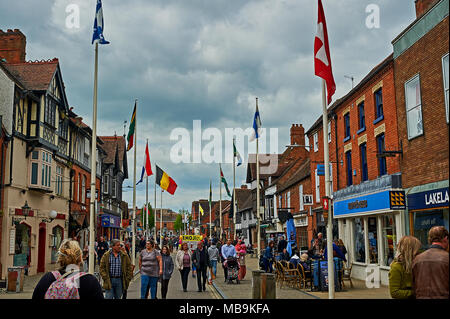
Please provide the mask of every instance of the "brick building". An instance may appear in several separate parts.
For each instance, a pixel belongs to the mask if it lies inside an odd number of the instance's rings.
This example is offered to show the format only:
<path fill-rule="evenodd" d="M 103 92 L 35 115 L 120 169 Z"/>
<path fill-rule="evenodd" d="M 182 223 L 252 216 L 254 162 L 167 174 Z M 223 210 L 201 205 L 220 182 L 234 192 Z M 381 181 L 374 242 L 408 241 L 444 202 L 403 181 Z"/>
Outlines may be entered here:
<path fill-rule="evenodd" d="M 420 239 L 425 248 L 427 244 L 427 232 L 432 226 L 442 225 L 449 229 L 449 199 L 448 195 L 449 179 L 449 15 L 449 0 L 416 0 L 416 19 L 398 36 L 393 41 L 396 100 L 398 119 L 398 134 L 403 147 L 403 155 L 400 159 L 403 183 L 407 196 L 408 211 L 405 217 L 405 223 L 406 233 L 414 236 Z"/>

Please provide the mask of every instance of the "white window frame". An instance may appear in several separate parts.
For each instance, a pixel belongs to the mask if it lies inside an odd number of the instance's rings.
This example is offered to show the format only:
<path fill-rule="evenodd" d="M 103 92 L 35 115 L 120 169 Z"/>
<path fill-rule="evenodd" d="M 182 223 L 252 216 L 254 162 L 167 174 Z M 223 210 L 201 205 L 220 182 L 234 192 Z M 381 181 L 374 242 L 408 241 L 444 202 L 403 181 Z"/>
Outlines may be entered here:
<path fill-rule="evenodd" d="M 331 121 L 328 121 L 328 143 L 332 142 L 331 141 Z"/>
<path fill-rule="evenodd" d="M 56 174 L 55 192 L 58 195 L 63 195 L 63 183 L 64 171 L 64 167 L 57 165 L 56 167 L 56 171 L 55 176 Z"/>
<path fill-rule="evenodd" d="M 334 194 L 333 193 L 333 168 L 332 163 L 329 163 L 329 171 L 330 187 L 330 195 Z"/>
<path fill-rule="evenodd" d="M 29 164 L 28 186 L 32 187 L 50 190 L 51 186 L 51 181 L 52 153 L 44 149 L 39 148 L 34 150 L 34 151 L 38 152 L 38 159 L 32 159 L 32 153 L 29 157 Z M 32 164 L 37 164 L 37 183 L 33 184 L 31 183 L 32 175 Z M 47 169 L 47 174 L 45 174 L 45 169 Z"/>
<path fill-rule="evenodd" d="M 317 169 L 315 169 L 315 191 L 316 199 L 316 203 L 320 203 L 320 177 L 318 175 Z"/>
<path fill-rule="evenodd" d="M 443 79 L 444 99 L 446 111 L 446 120 L 448 124 L 449 122 L 449 103 L 450 105 L 449 96 L 449 53 L 448 53 L 442 57 L 442 65 Z M 445 67 L 445 60 L 447 60 L 447 67 Z M 447 84 L 446 82 L 447 79 Z"/>
<path fill-rule="evenodd" d="M 85 204 L 86 202 L 86 184 L 87 180 L 86 175 L 83 174 L 82 176 L 81 187 L 81 202 Z"/>
<path fill-rule="evenodd" d="M 318 144 L 319 144 L 318 139 L 318 132 L 317 132 L 313 135 L 314 145 L 314 152 L 318 152 L 318 147 L 319 149 Z"/>
<path fill-rule="evenodd" d="M 303 192 L 303 185 L 299 185 L 299 201 L 300 211 L 303 211 L 304 209 Z"/>
<path fill-rule="evenodd" d="M 292 207 L 290 205 L 290 192 L 289 190 L 286 194 L 287 204 L 287 208 L 288 208 Z"/>
<path fill-rule="evenodd" d="M 405 92 L 405 106 L 406 110 L 407 130 L 408 138 L 409 140 L 422 135 L 424 134 L 423 116 L 422 112 L 421 89 L 420 74 L 416 74 L 416 75 L 412 77 L 412 78 L 405 82 L 404 86 Z M 420 103 L 410 108 L 408 106 L 408 93 L 407 88 L 410 83 L 417 80 L 419 84 Z M 421 132 L 414 135 L 410 135 L 410 131 L 409 129 L 410 125 L 417 125 L 417 123 L 409 123 L 409 118 L 408 113 L 412 111 L 418 108 L 420 109 L 421 127 Z"/>

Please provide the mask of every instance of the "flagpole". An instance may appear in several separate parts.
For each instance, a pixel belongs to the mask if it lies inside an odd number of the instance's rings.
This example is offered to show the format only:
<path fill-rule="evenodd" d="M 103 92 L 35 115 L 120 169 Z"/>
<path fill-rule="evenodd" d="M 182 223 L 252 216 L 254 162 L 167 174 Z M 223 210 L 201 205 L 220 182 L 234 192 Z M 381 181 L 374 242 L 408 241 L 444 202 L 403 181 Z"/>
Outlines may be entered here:
<path fill-rule="evenodd" d="M 201 223 L 201 219 L 200 214 L 201 216 L 200 207 L 200 201 L 199 204 L 199 210 L 198 214 L 199 218 L 198 228 L 199 232 L 199 236 L 201 234 L 200 227 Z"/>
<path fill-rule="evenodd" d="M 135 115 L 134 122 L 135 120 L 134 135 L 133 139 L 134 141 L 134 163 L 133 184 L 133 206 L 132 227 L 133 234 L 132 241 L 132 265 L 135 265 L 136 239 L 136 234 L 137 236 L 136 227 L 136 220 L 135 222 L 136 216 L 136 168 L 137 146 L 137 99 L 135 99 Z"/>
<path fill-rule="evenodd" d="M 146 222 L 146 239 L 147 241 L 149 237 L 148 216 L 148 175 L 146 174 L 147 175 L 146 178 L 146 214 L 145 218 Z M 147 148 L 148 146 L 148 137 L 147 139 Z M 145 166 L 145 163 L 144 164 Z"/>
<path fill-rule="evenodd" d="M 94 244 L 95 238 L 95 217 L 96 183 L 96 146 L 97 132 L 96 134 L 97 126 L 97 90 L 98 68 L 98 41 L 95 44 L 95 57 L 94 80 L 93 112 L 92 134 L 91 157 L 91 196 L 90 200 L 89 229 L 89 264 L 88 270 L 90 274 L 94 274 L 95 264 L 95 248 Z"/>
<path fill-rule="evenodd" d="M 156 199 L 157 194 L 156 174 L 155 175 L 155 185 L 154 190 L 155 188 L 154 197 L 154 238 L 156 241 L 157 231 L 157 198 Z M 156 164 L 155 162 L 155 166 L 156 168 Z"/>
<path fill-rule="evenodd" d="M 211 201 L 209 201 L 209 224 L 210 222 L 209 228 L 210 232 L 209 230 L 210 239 L 212 239 L 212 228 L 211 213 L 212 215 L 211 209 L 212 211 L 211 205 Z M 210 184 L 211 186 L 211 182 L 210 180 Z"/>
<path fill-rule="evenodd" d="M 334 263 L 333 261 L 332 230 L 332 225 L 333 219 L 330 208 L 330 188 L 329 155 L 329 148 L 327 140 L 328 132 L 328 127 L 326 93 L 326 84 L 325 80 L 322 80 L 322 94 L 323 116 L 323 134 L 324 154 L 325 176 L 325 197 L 329 200 L 327 209 L 326 210 L 324 206 L 324 213 L 327 211 L 328 218 L 327 233 L 327 253 L 328 275 L 328 285 L 329 299 L 334 299 L 335 291 Z"/>
<path fill-rule="evenodd" d="M 222 183 L 221 174 L 220 175 L 221 169 L 221 165 L 219 164 L 220 169 L 219 176 L 220 191 L 219 208 L 219 217 L 220 233 L 220 237 L 221 241 L 223 237 L 222 224 L 222 205 L 221 201 L 222 195 L 222 186 L 221 188 Z"/>
<path fill-rule="evenodd" d="M 256 141 L 256 158 L 257 188 L 257 254 L 258 260 L 259 260 L 261 253 L 261 246 L 260 248 L 261 243 L 260 222 L 260 195 L 259 190 L 260 184 L 259 179 L 260 181 L 259 174 L 259 154 L 258 156 L 259 150 L 259 135 Z M 258 98 L 256 98 L 256 107 L 258 110 Z"/>
<path fill-rule="evenodd" d="M 234 152 L 235 142 L 235 138 L 233 138 L 233 216 L 234 234 L 234 239 L 236 239 L 236 202 L 235 185 L 235 156 Z"/>
<path fill-rule="evenodd" d="M 162 206 L 163 189 L 161 189 L 161 199 L 160 216 L 160 248 L 162 251 L 162 247 L 163 239 L 162 241 L 163 236 L 162 229 L 163 229 L 162 226 L 163 215 Z"/>

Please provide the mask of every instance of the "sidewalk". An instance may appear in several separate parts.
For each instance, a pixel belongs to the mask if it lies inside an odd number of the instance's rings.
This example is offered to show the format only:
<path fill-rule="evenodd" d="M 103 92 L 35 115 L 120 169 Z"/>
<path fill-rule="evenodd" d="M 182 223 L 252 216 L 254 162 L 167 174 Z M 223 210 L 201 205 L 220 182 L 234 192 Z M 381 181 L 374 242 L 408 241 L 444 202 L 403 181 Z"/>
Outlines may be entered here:
<path fill-rule="evenodd" d="M 224 282 L 223 268 L 218 264 L 217 277 L 213 284 L 219 294 L 225 299 L 252 299 L 252 270 L 258 270 L 257 258 L 253 258 L 249 256 L 246 259 L 246 277 L 237 285 L 234 281 L 231 285 Z M 379 288 L 370 289 L 366 288 L 364 281 L 352 279 L 353 284 L 353 288 L 350 288 L 349 282 L 345 281 L 346 289 L 340 292 L 335 292 L 335 299 L 391 299 L 387 285 Z M 276 299 L 328 299 L 328 292 L 311 292 L 309 288 L 301 290 L 287 287 L 284 284 L 282 289 L 279 288 L 279 283 L 276 286 Z"/>

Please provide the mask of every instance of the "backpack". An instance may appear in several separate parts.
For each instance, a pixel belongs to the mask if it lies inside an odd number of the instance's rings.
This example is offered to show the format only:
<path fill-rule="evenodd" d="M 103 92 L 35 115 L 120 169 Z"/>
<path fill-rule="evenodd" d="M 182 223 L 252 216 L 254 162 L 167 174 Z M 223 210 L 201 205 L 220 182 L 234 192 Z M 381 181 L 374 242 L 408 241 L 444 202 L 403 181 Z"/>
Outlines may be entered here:
<path fill-rule="evenodd" d="M 48 289 L 45 294 L 44 299 L 80 299 L 78 290 L 77 283 L 79 283 L 78 279 L 87 274 L 83 272 L 68 272 L 62 276 L 59 271 L 53 271 L 52 273 L 56 280 L 52 283 Z"/>

